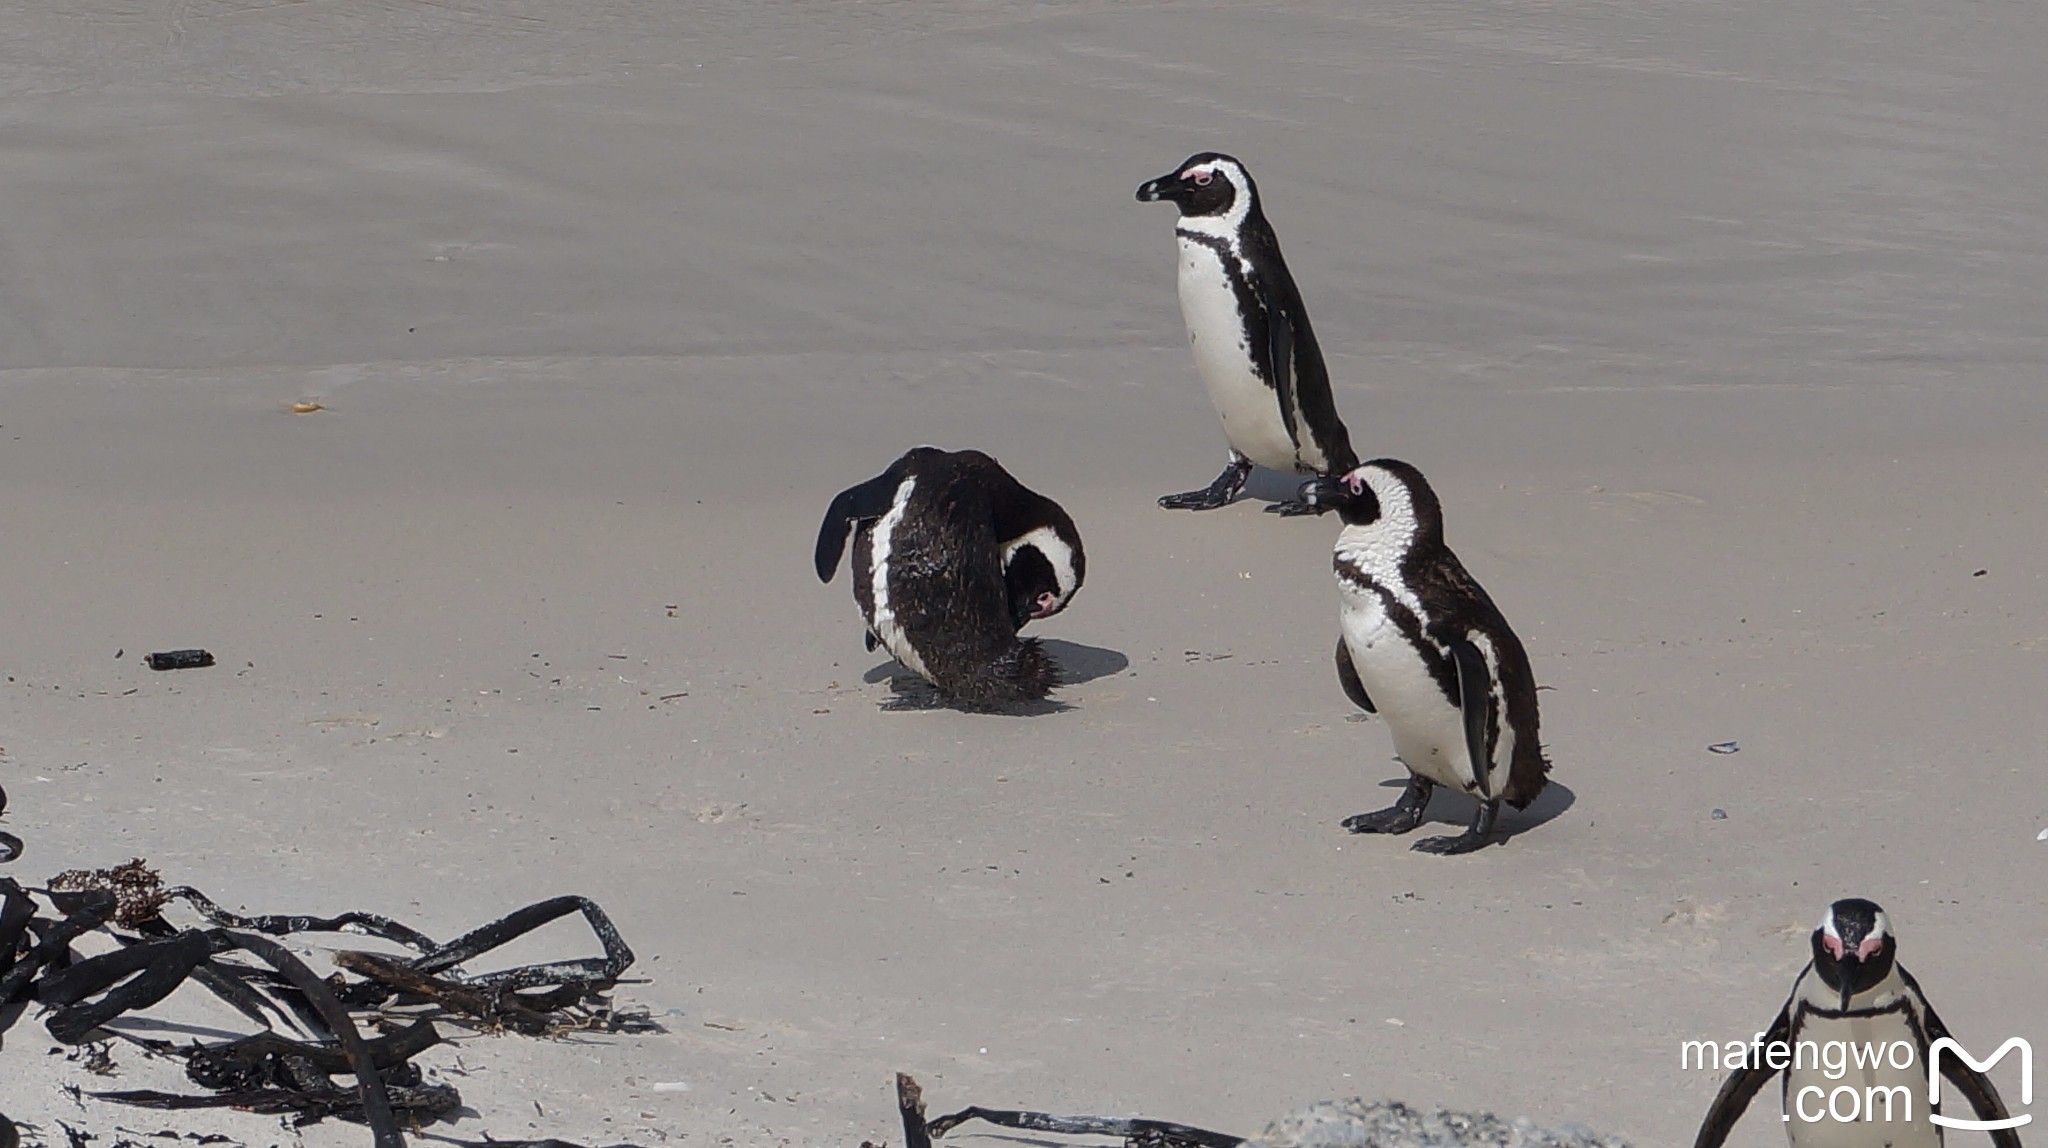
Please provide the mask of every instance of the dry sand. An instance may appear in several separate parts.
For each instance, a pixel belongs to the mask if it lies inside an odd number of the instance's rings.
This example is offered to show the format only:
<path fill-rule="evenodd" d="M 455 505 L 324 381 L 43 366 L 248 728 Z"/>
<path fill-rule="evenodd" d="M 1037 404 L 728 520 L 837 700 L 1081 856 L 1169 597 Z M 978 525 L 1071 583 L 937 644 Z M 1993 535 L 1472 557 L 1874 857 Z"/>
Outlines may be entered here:
<path fill-rule="evenodd" d="M 895 1137 L 891 1072 L 918 1074 L 932 1102 L 1141 1114 L 1248 1133 L 1302 1101 L 1359 1094 L 1595 1125 L 1647 1145 L 1688 1143 L 1718 1079 L 1677 1067 L 1680 1040 L 1746 1038 L 1778 1009 L 1825 903 L 1864 894 L 1892 910 L 1906 960 L 1966 1044 L 2048 1035 L 2043 673 L 2048 671 L 2048 455 L 2042 451 L 2048 342 L 2048 18 L 2038 4 L 1322 3 L 1231 10 L 1200 4 L 20 2 L 0 12 L 0 765 L 26 878 L 136 856 L 251 911 L 386 910 L 444 936 L 542 895 L 582 891 L 609 907 L 643 960 L 625 996 L 664 1014 L 668 1036 L 467 1043 L 463 1136 L 833 1146 Z M 1212 146 L 1251 165 L 1317 324 L 1356 444 L 1420 464 L 1444 496 L 1450 539 L 1530 647 L 1557 784 L 1506 847 L 1451 860 L 1340 832 L 1342 816 L 1389 802 L 1400 772 L 1381 724 L 1351 722 L 1333 674 L 1332 521 L 1158 511 L 1153 497 L 1208 481 L 1222 456 L 1172 298 L 1170 209 L 1131 202 L 1136 183 Z M 985 449 L 1072 511 L 1090 544 L 1090 583 L 1043 632 L 1078 679 L 1044 717 L 892 711 L 845 585 L 819 586 L 806 556 L 829 496 L 919 442 Z M 18 1120 L 154 1129 L 161 1117 L 65 1099 L 33 1017 L 0 1050 L 0 1102 Z M 139 655 L 191 644 L 218 652 L 217 669 L 152 675 Z M 256 1144 L 288 1139 L 274 1118 L 222 1115 L 218 1126 Z M 1768 1093 L 1736 1140 L 1781 1143 Z M 308 1143 L 360 1143 L 360 1129 L 323 1124 Z"/>

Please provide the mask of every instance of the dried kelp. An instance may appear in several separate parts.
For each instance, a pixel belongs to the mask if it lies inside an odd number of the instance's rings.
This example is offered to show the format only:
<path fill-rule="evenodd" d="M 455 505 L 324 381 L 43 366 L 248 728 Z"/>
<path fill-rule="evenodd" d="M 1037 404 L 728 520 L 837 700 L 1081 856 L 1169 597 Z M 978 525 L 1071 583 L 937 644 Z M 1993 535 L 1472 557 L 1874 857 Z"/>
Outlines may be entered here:
<path fill-rule="evenodd" d="M 223 1107 L 289 1115 L 300 1124 L 335 1116 L 369 1125 L 377 1148 L 403 1148 L 402 1124 L 416 1127 L 461 1107 L 456 1088 L 426 1081 L 413 1058 L 442 1040 L 437 1024 L 542 1035 L 579 1031 L 659 1032 L 646 1013 L 615 1009 L 609 996 L 635 957 L 603 910 L 587 898 L 565 895 L 527 906 L 445 944 L 388 917 L 356 911 L 333 916 L 236 914 L 190 886 L 169 888 L 141 858 L 109 869 L 66 871 L 39 889 L 0 877 L 0 1033 L 18 1021 L 31 1001 L 44 1007 L 43 1022 L 52 1038 L 71 1046 L 115 1036 L 184 1062 L 188 1079 L 207 1092 L 192 1094 L 137 1090 L 88 1093 L 93 1098 L 160 1110 Z M 252 1036 L 211 1044 L 179 1044 L 129 1035 L 103 1026 L 154 1006 L 186 983 L 197 983 L 263 1029 Z M 603 955 L 472 974 L 464 966 L 544 925 L 580 913 Z M 307 933 L 345 933 L 373 937 L 410 950 L 409 955 L 346 950 L 333 956 L 342 971 L 323 979 L 274 938 Z M 87 957 L 74 951 L 73 943 L 95 931 L 119 946 Z M 163 915 L 173 905 L 189 909 L 203 923 L 179 927 Z M 18 839 L 0 838 L 0 863 L 20 855 Z M 0 1135 L 13 1135 L 13 1126 L 0 1117 Z M 366 1038 L 365 1022 L 383 1031 Z"/>
<path fill-rule="evenodd" d="M 927 1122 L 921 1087 L 908 1074 L 898 1073 L 896 1079 L 899 1108 L 908 1148 L 931 1148 L 931 1142 L 969 1120 L 981 1120 L 998 1126 L 1068 1135 L 1113 1136 L 1122 1138 L 1128 1148 L 1238 1148 L 1246 1138 L 1169 1122 L 1145 1119 L 1086 1116 L 1061 1116 L 1037 1112 L 970 1107 Z"/>
<path fill-rule="evenodd" d="M 23 851 L 24 846 L 20 838 L 0 830 L 0 864 L 9 863 L 19 858 Z M 7 804 L 7 796 L 4 788 L 0 788 L 0 816 L 4 816 Z M 9 1148 L 4 1143 L 0 1143 L 0 1148 Z M 0 1135 L 6 1134 L 4 1129 L 0 1129 Z"/>

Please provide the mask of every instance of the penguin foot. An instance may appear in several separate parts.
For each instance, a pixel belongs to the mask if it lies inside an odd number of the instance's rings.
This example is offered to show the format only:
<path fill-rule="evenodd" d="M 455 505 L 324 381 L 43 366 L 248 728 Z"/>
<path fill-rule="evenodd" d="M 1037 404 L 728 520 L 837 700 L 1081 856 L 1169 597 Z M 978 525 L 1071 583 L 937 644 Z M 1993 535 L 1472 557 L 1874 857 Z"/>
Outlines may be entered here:
<path fill-rule="evenodd" d="M 1344 828 L 1353 833 L 1399 835 L 1414 830 L 1422 822 L 1435 783 L 1418 775 L 1411 774 L 1406 788 L 1394 806 L 1382 810 L 1353 815 L 1342 822 Z"/>
<path fill-rule="evenodd" d="M 1230 504 L 1235 496 L 1231 494 L 1219 494 L 1215 487 L 1202 490 L 1162 496 L 1157 500 L 1159 505 L 1166 509 L 1208 510 L 1221 508 Z"/>
<path fill-rule="evenodd" d="M 1263 508 L 1265 512 L 1285 517 L 1315 515 L 1319 513 L 1318 508 L 1308 503 L 1296 499 L 1268 504 Z"/>
<path fill-rule="evenodd" d="M 1475 851 L 1491 843 L 1499 806 L 1498 801 L 1481 802 L 1472 824 L 1464 834 L 1457 836 L 1439 836 L 1422 839 L 1411 846 L 1411 850 L 1436 855 L 1456 855 Z"/>
<path fill-rule="evenodd" d="M 1454 836 L 1450 835 L 1434 836 L 1419 840 L 1410 847 L 1412 851 L 1436 855 L 1457 855 L 1473 852 L 1491 843 L 1491 835 L 1480 836 L 1469 832 Z"/>
<path fill-rule="evenodd" d="M 1397 805 L 1386 809 L 1353 815 L 1342 822 L 1344 828 L 1353 833 L 1398 835 L 1410 832 L 1420 824 L 1423 818 L 1423 809 Z"/>
<path fill-rule="evenodd" d="M 1201 490 L 1163 496 L 1158 499 L 1159 506 L 1166 509 L 1211 510 L 1226 506 L 1237 499 L 1246 484 L 1253 469 L 1252 462 L 1233 452 L 1229 463 L 1221 474 L 1207 487 Z"/>

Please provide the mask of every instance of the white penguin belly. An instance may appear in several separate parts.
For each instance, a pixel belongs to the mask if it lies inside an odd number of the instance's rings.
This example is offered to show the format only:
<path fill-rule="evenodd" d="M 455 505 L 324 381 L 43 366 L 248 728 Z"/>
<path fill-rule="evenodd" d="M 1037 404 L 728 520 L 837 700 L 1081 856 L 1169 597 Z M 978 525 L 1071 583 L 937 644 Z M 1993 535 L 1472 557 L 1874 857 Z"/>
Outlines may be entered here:
<path fill-rule="evenodd" d="M 1798 1034 L 1798 1043 L 1816 1042 L 1803 1062 L 1787 1069 L 1784 1096 L 1787 1135 L 1792 1148 L 1940 1148 L 1940 1130 L 1928 1119 L 1926 1067 L 1916 1048 L 1906 1069 L 1893 1068 L 1893 1061 L 1909 1059 L 1901 1052 L 1894 1056 L 1890 1044 L 1902 1040 L 1912 1049 L 1916 1044 L 1902 1015 L 1891 1013 L 1872 1017 L 1829 1019 L 1809 1015 Z M 1814 1064 L 1814 1051 L 1847 1059 L 1845 1071 L 1831 1079 L 1828 1066 Z M 1838 1121 L 1827 1111 L 1831 1098 L 1840 1114 L 1850 1114 L 1850 1093 L 1855 1097 L 1857 1121 Z M 1855 1053 L 1875 1053 L 1877 1064 L 1856 1064 Z M 1828 1044 L 1842 1041 L 1839 1052 L 1829 1052 Z M 1818 1094 L 1808 1092 L 1802 1102 L 1802 1089 L 1818 1088 Z M 1818 1113 L 1821 1119 L 1809 1121 L 1802 1117 Z M 1849 1090 L 1838 1098 L 1834 1095 L 1839 1088 Z"/>
<path fill-rule="evenodd" d="M 1238 300 L 1216 250 L 1183 237 L 1180 241 L 1178 292 L 1196 363 L 1231 447 L 1258 465 L 1290 473 L 1299 470 L 1296 447 L 1283 421 L 1277 393 L 1256 374 Z"/>
<path fill-rule="evenodd" d="M 1361 683 L 1391 732 L 1396 752 L 1412 772 L 1461 792 L 1476 793 L 1477 785 L 1465 742 L 1461 708 L 1449 703 L 1419 653 L 1381 608 L 1377 595 L 1346 593 L 1342 616 L 1345 641 Z"/>

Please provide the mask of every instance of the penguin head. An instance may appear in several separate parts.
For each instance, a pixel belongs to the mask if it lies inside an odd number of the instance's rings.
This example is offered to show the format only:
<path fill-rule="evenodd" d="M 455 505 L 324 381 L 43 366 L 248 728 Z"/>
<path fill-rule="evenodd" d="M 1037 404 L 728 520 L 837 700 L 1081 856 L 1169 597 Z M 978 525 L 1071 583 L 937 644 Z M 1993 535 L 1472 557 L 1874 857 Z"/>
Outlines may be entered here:
<path fill-rule="evenodd" d="M 1373 484 L 1370 467 L 1360 467 L 1343 476 L 1320 476 L 1303 483 L 1298 492 L 1298 499 L 1318 514 L 1336 512 L 1348 526 L 1368 526 L 1381 518 L 1382 506 Z"/>
<path fill-rule="evenodd" d="M 1811 937 L 1815 971 L 1829 988 L 1840 994 L 1841 1008 L 1847 1011 L 1852 997 L 1874 988 L 1891 974 L 1895 958 L 1896 945 L 1886 914 L 1876 903 L 1858 898 L 1836 901 L 1828 910 Z"/>
<path fill-rule="evenodd" d="M 1299 487 L 1299 499 L 1320 514 L 1335 510 L 1348 527 L 1378 527 L 1401 536 L 1407 543 L 1440 543 L 1443 536 L 1440 503 L 1424 476 L 1411 464 L 1396 459 L 1384 458 L 1370 461 L 1345 474 L 1313 478 Z"/>
<path fill-rule="evenodd" d="M 1243 165 L 1233 157 L 1217 152 L 1203 152 L 1189 157 L 1175 171 L 1148 181 L 1139 187 L 1135 196 L 1140 202 L 1171 201 L 1178 206 L 1183 216 L 1226 216 L 1242 205 L 1249 207 L 1255 200 L 1255 186 Z"/>
<path fill-rule="evenodd" d="M 1056 519 L 1004 544 L 1004 577 L 1013 627 L 1020 629 L 1030 621 L 1046 619 L 1065 609 L 1085 578 L 1085 558 L 1076 529 L 1055 504 L 1050 508 L 1058 513 Z"/>

